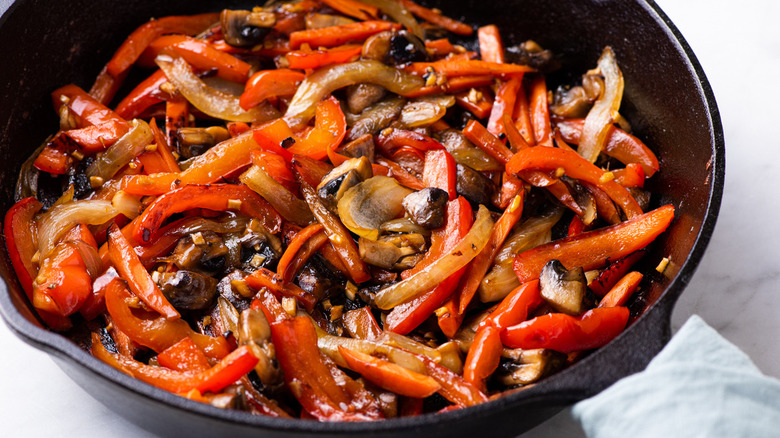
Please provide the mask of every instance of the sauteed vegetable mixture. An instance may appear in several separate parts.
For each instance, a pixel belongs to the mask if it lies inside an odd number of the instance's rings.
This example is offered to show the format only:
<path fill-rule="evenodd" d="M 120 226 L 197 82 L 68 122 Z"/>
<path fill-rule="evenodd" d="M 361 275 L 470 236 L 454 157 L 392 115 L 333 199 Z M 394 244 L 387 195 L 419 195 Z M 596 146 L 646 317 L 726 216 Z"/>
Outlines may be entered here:
<path fill-rule="evenodd" d="M 200 402 L 272 416 L 335 421 L 374 420 L 468 407 L 511 389 L 522 389 L 611 341 L 625 329 L 644 275 L 633 270 L 647 247 L 674 219 L 672 205 L 652 209 L 643 183 L 659 170 L 658 160 L 619 113 L 624 83 L 615 53 L 607 46 L 594 66 L 573 83 L 553 88 L 545 76 L 559 68 L 558 57 L 531 41 L 508 47 L 494 24 L 475 28 L 408 0 L 301 0 L 241 10 L 153 19 L 128 35 L 88 91 L 72 84 L 51 92 L 60 127 L 23 166 L 17 188 L 17 203 L 5 214 L 5 239 L 18 279 L 41 319 L 53 330 L 66 332 L 105 363 L 144 382 Z"/>

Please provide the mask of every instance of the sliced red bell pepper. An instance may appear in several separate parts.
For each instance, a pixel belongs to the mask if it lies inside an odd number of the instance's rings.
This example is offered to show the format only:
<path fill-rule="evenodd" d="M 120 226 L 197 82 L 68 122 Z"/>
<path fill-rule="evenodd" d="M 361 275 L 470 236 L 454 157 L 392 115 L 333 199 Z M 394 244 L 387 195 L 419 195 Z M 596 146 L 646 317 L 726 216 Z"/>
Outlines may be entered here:
<path fill-rule="evenodd" d="M 123 279 L 127 281 L 132 292 L 152 309 L 169 319 L 175 319 L 181 316 L 165 297 L 141 262 L 131 245 L 116 225 L 112 225 L 108 231 L 108 253 L 112 263 Z"/>
<path fill-rule="evenodd" d="M 425 398 L 437 392 L 441 387 L 434 379 L 425 375 L 412 371 L 388 361 L 384 360 L 339 346 L 338 351 L 349 367 L 369 381 L 387 390 L 400 395 L 417 398 Z"/>
<path fill-rule="evenodd" d="M 547 95 L 547 88 L 544 76 L 536 76 L 531 83 L 529 93 L 530 114 L 533 127 L 535 145 L 539 146 L 552 146 L 552 133 Z"/>
<path fill-rule="evenodd" d="M 280 366 L 283 371 L 286 384 L 307 413 L 320 420 L 354 421 L 361 420 L 374 420 L 380 418 L 380 410 L 375 406 L 358 406 L 346 387 L 348 376 L 344 381 L 335 379 L 331 369 L 317 347 L 317 337 L 313 323 L 308 317 L 303 316 L 291 319 L 278 321 L 271 324 L 272 339 Z"/>
<path fill-rule="evenodd" d="M 562 167 L 568 176 L 590 183 L 605 191 L 613 201 L 620 205 L 627 217 L 632 218 L 642 214 L 642 210 L 631 194 L 623 187 L 611 180 L 603 181 L 605 171 L 583 159 L 575 152 L 559 148 L 544 148 L 534 147 L 517 152 L 507 164 L 506 172 L 516 175 L 521 172 L 528 169 L 546 170 L 551 171 Z"/>
<path fill-rule="evenodd" d="M 618 281 L 625 276 L 638 261 L 645 255 L 645 251 L 637 251 L 620 259 L 610 262 L 610 264 L 600 272 L 599 276 L 591 282 L 588 286 L 597 296 L 601 297 L 605 296 Z"/>
<path fill-rule="evenodd" d="M 305 79 L 305 75 L 301 72 L 288 69 L 276 69 L 259 71 L 252 75 L 246 83 L 244 91 L 239 100 L 239 104 L 244 110 L 248 110 L 253 107 L 270 98 L 280 96 L 290 96 L 294 95 L 300 83 Z"/>
<path fill-rule="evenodd" d="M 522 216 L 523 208 L 524 192 L 520 191 L 518 195 L 512 200 L 500 218 L 496 221 L 487 245 L 474 259 L 467 267 L 466 271 L 458 286 L 459 305 L 457 309 L 458 314 L 463 315 L 477 291 L 484 277 L 494 260 L 504 241 Z"/>
<path fill-rule="evenodd" d="M 642 188 L 645 180 L 645 175 L 642 166 L 638 163 L 628 163 L 625 168 L 613 170 L 613 174 L 615 175 L 615 181 L 625 187 L 635 187 Z"/>
<path fill-rule="evenodd" d="M 171 150 L 170 144 L 167 140 L 166 137 L 159 128 L 154 118 L 152 118 L 149 124 L 155 140 L 157 147 L 155 151 L 148 151 L 153 152 L 160 158 L 159 167 L 159 173 L 172 172 L 177 173 L 181 171 L 177 161 Z"/>
<path fill-rule="evenodd" d="M 315 217 L 325 230 L 331 243 L 336 251 L 347 270 L 346 274 L 356 283 L 363 283 L 371 278 L 366 265 L 361 258 L 356 245 L 350 233 L 342 223 L 338 217 L 325 207 L 315 190 L 308 184 L 304 182 L 301 185 L 301 192 L 310 209 Z"/>
<path fill-rule="evenodd" d="M 581 183 L 588 191 L 592 196 L 595 203 L 598 217 L 610 224 L 616 224 L 621 222 L 620 214 L 615 204 L 609 196 L 608 194 L 598 187 L 590 183 L 581 181 Z"/>
<path fill-rule="evenodd" d="M 520 88 L 518 91 L 515 102 L 514 115 L 515 125 L 520 133 L 529 145 L 535 144 L 533 128 L 531 121 L 531 112 L 526 89 L 522 82 Z"/>
<path fill-rule="evenodd" d="M 510 116 L 506 113 L 502 115 L 501 122 L 503 126 L 503 131 L 506 135 L 512 150 L 514 152 L 525 149 L 531 146 L 520 132 Z"/>
<path fill-rule="evenodd" d="M 79 87 L 72 84 L 60 88 L 52 92 L 52 101 L 55 109 L 59 114 L 61 106 L 67 106 L 69 115 L 76 124 L 76 129 L 69 130 L 65 133 L 84 148 L 85 152 L 92 153 L 102 151 L 112 144 L 129 130 L 129 124 L 116 113 L 95 99 Z"/>
<path fill-rule="evenodd" d="M 452 93 L 473 88 L 480 88 L 494 84 L 495 78 L 491 75 L 470 75 L 451 78 L 447 78 L 446 83 L 424 86 L 403 95 L 404 97 L 411 98 L 444 93 Z M 476 112 L 472 111 L 476 116 L 479 111 L 478 117 L 483 118 L 487 116 L 482 113 L 488 114 L 493 102 L 485 99 L 479 102 L 476 106 L 473 105 L 465 109 L 476 108 Z M 471 102 L 461 96 L 458 101 L 465 105 Z M 464 95 L 468 95 L 467 91 Z"/>
<path fill-rule="evenodd" d="M 169 145 L 173 148 L 178 149 L 179 142 L 178 133 L 181 128 L 191 126 L 190 117 L 190 106 L 188 101 L 182 97 L 177 95 L 166 99 L 165 108 L 165 121 L 166 137 Z"/>
<path fill-rule="evenodd" d="M 425 75 L 432 69 L 438 74 L 444 75 L 447 77 L 452 77 L 472 75 L 492 75 L 500 77 L 506 77 L 516 75 L 522 75 L 529 72 L 533 72 L 535 70 L 528 66 L 513 64 L 502 64 L 493 62 L 478 60 L 457 60 L 445 59 L 440 61 L 430 62 L 423 62 L 413 63 L 403 68 L 408 72 L 419 75 Z"/>
<path fill-rule="evenodd" d="M 219 13 L 208 13 L 199 15 L 185 16 L 170 16 L 150 21 L 140 26 L 129 35 L 113 56 L 106 66 L 108 72 L 114 77 L 118 77 L 131 67 L 151 43 L 160 36 L 164 34 L 177 33 L 191 35 L 195 35 L 205 30 L 213 24 L 219 21 Z"/>
<path fill-rule="evenodd" d="M 487 401 L 487 398 L 483 392 L 457 374 L 445 367 L 436 363 L 428 357 L 417 355 L 423 362 L 429 375 L 440 384 L 441 388 L 438 393 L 451 402 L 457 405 L 468 406 L 473 406 Z"/>
<path fill-rule="evenodd" d="M 388 315 L 385 321 L 386 330 L 401 334 L 407 334 L 423 322 L 452 295 L 465 269 L 465 268 L 454 273 L 442 281 L 437 287 L 415 299 L 396 306 Z M 437 259 L 444 253 L 451 250 L 470 230 L 473 220 L 473 211 L 466 198 L 460 197 L 448 203 L 444 226 L 432 232 L 431 247 L 423 259 L 413 268 L 403 272 L 402 277 L 407 278 L 425 267 Z"/>
<path fill-rule="evenodd" d="M 107 106 L 112 100 L 123 84 L 126 77 L 126 74 L 116 78 L 109 74 L 106 66 L 103 67 L 89 91 L 89 94 L 99 102 Z"/>
<path fill-rule="evenodd" d="M 244 278 L 249 286 L 256 290 L 266 288 L 275 295 L 281 297 L 286 296 L 295 298 L 305 308 L 309 311 L 313 309 L 317 302 L 317 298 L 310 293 L 302 289 L 293 283 L 285 280 L 279 275 L 267 269 L 260 267 L 253 273 Z"/>
<path fill-rule="evenodd" d="M 500 335 L 500 329 L 492 326 L 488 326 L 478 330 L 468 352 L 464 365 L 463 376 L 465 381 L 470 383 L 485 392 L 485 379 L 491 375 L 497 368 L 499 364 L 503 347 Z"/>
<path fill-rule="evenodd" d="M 616 283 L 613 287 L 602 299 L 599 303 L 598 307 L 611 307 L 624 306 L 636 290 L 643 277 L 641 273 L 634 271 L 627 274 Z"/>
<path fill-rule="evenodd" d="M 539 280 L 534 280 L 522 284 L 509 293 L 493 311 L 493 312 L 478 325 L 478 330 L 490 326 L 501 329 L 518 324 L 526 320 L 529 314 L 541 305 L 544 301 L 540 293 L 539 284 Z"/>
<path fill-rule="evenodd" d="M 359 22 L 317 29 L 304 30 L 290 33 L 289 37 L 290 49 L 298 49 L 303 43 L 308 44 L 313 47 L 330 47 L 339 46 L 352 41 L 361 41 L 373 35 L 384 31 L 400 29 L 400 24 L 383 21 L 364 21 Z"/>
<path fill-rule="evenodd" d="M 425 41 L 425 45 L 427 50 L 429 54 L 435 57 L 443 57 L 448 55 L 452 53 L 456 53 L 458 49 L 450 42 L 448 38 L 440 38 L 440 39 Z"/>
<path fill-rule="evenodd" d="M 356 44 L 351 44 L 335 47 L 330 49 L 304 50 L 290 51 L 285 55 L 289 68 L 302 70 L 319 68 L 326 65 L 344 63 L 356 60 L 360 56 L 362 49 L 362 45 Z"/>
<path fill-rule="evenodd" d="M 61 175 L 66 173 L 72 163 L 70 152 L 77 149 L 78 145 L 74 142 L 62 132 L 58 132 L 46 146 L 41 151 L 34 161 L 33 166 L 41 171 L 56 175 Z"/>
<path fill-rule="evenodd" d="M 198 347 L 202 349 L 208 357 L 219 359 L 229 354 L 229 346 L 224 337 L 212 337 L 195 332 L 186 321 L 179 319 L 168 319 L 154 312 L 131 308 L 131 305 L 136 298 L 127 288 L 120 279 L 116 278 L 106 286 L 105 299 L 106 307 L 116 327 L 136 343 L 147 347 L 159 353 L 172 346 L 186 337 L 190 337 Z"/>
<path fill-rule="evenodd" d="M 272 178 L 292 193 L 297 193 L 299 186 L 292 173 L 286 160 L 281 156 L 273 152 L 259 149 L 250 151 L 250 158 L 252 163 L 260 167 Z"/>
<path fill-rule="evenodd" d="M 586 231 L 587 227 L 580 217 L 579 215 L 574 215 L 571 221 L 568 229 L 567 236 L 574 236 L 582 233 Z"/>
<path fill-rule="evenodd" d="M 511 118 L 513 114 L 515 105 L 515 101 L 522 82 L 522 77 L 516 76 L 505 81 L 501 82 L 496 94 L 494 102 L 488 122 L 487 128 L 489 132 L 496 136 L 500 136 L 502 134 L 506 134 L 504 127 L 503 117 L 507 116 Z"/>
<path fill-rule="evenodd" d="M 126 119 L 136 118 L 150 107 L 163 101 L 162 97 L 163 93 L 160 89 L 160 85 L 167 82 L 167 78 L 163 72 L 159 69 L 135 87 L 116 107 L 116 113 L 120 116 Z"/>
<path fill-rule="evenodd" d="M 318 103 L 316 107 L 315 123 L 315 127 L 299 140 L 294 142 L 288 149 L 291 154 L 304 155 L 317 160 L 322 160 L 327 156 L 329 150 L 335 150 L 345 137 L 347 126 L 344 114 L 337 99 L 331 95 L 331 97 Z"/>
<path fill-rule="evenodd" d="M 508 206 L 512 199 L 520 193 L 523 189 L 523 181 L 513 175 L 504 172 L 502 176 L 502 184 L 497 204 L 498 207 L 504 209 Z"/>
<path fill-rule="evenodd" d="M 488 25 L 478 28 L 478 38 L 481 60 L 498 63 L 505 63 L 504 47 L 498 27 L 494 25 Z"/>
<path fill-rule="evenodd" d="M 252 370 L 258 361 L 247 346 L 242 346 L 230 353 L 214 366 L 200 372 L 181 372 L 162 367 L 144 364 L 133 359 L 119 354 L 108 352 L 102 344 L 98 334 L 93 333 L 91 351 L 94 356 L 115 368 L 156 387 L 175 393 L 185 393 L 192 390 L 196 390 L 201 393 L 210 392 L 217 392 L 237 381 Z"/>
<path fill-rule="evenodd" d="M 292 318 L 284 309 L 278 300 L 269 290 L 264 288 L 259 291 L 250 306 L 254 309 L 261 309 L 270 323 Z"/>
<path fill-rule="evenodd" d="M 227 127 L 229 133 L 231 137 L 236 137 L 244 133 L 249 131 L 251 128 L 247 123 L 243 122 L 228 122 Z"/>
<path fill-rule="evenodd" d="M 514 263 L 514 269 L 521 283 L 533 280 L 538 278 L 544 265 L 551 260 L 557 259 L 568 268 L 581 267 L 586 270 L 594 269 L 604 266 L 608 260 L 616 260 L 645 247 L 666 229 L 674 218 L 674 206 L 666 205 L 657 209 L 622 223 L 551 242 L 521 253 L 516 256 Z"/>
<path fill-rule="evenodd" d="M 428 22 L 441 27 L 457 35 L 468 36 L 473 34 L 473 29 L 468 25 L 445 16 L 436 10 L 426 8 L 417 4 L 410 0 L 400 0 L 401 4 L 414 15 Z"/>
<path fill-rule="evenodd" d="M 175 35 L 164 35 L 157 38 L 149 45 L 139 58 L 138 63 L 143 66 L 151 67 L 155 66 L 154 59 L 161 53 L 168 50 L 174 51 L 190 64 L 193 68 L 199 71 L 216 71 L 217 76 L 230 81 L 241 83 L 245 83 L 249 77 L 251 66 L 247 63 L 227 53 L 218 50 L 206 40 L 193 38 L 185 35 L 177 34 Z"/>
<path fill-rule="evenodd" d="M 629 310 L 624 307 L 607 307 L 589 310 L 579 317 L 575 317 L 559 313 L 553 313 L 544 315 L 505 329 L 501 332 L 501 339 L 504 345 L 510 348 L 535 349 L 550 349 L 564 353 L 589 350 L 604 346 L 616 337 L 625 329 L 629 316 Z"/>
<path fill-rule="evenodd" d="M 390 176 L 397 180 L 403 186 L 416 190 L 421 190 L 426 187 L 418 177 L 412 174 L 394 161 L 382 158 L 377 158 L 376 160 L 378 164 L 385 166 L 390 170 Z"/>
<path fill-rule="evenodd" d="M 504 143 L 491 133 L 480 123 L 477 120 L 471 119 L 463 130 L 463 135 L 478 147 L 503 164 L 507 164 L 514 154 L 504 145 Z"/>
<path fill-rule="evenodd" d="M 282 277 L 283 281 L 290 282 L 297 272 L 297 268 L 301 266 L 298 262 L 299 259 L 304 257 L 308 259 L 327 241 L 327 237 L 324 233 L 320 233 L 323 229 L 320 224 L 315 223 L 308 226 L 299 231 L 290 241 L 280 259 L 277 266 L 277 274 Z M 317 241 L 317 245 L 311 248 L 305 255 L 301 254 L 303 249 L 308 242 L 313 241 L 316 234 L 322 234 Z"/>
<path fill-rule="evenodd" d="M 188 185 L 161 195 L 142 213 L 132 236 L 139 242 L 150 242 L 152 238 L 166 219 L 174 214 L 197 208 L 203 208 L 216 211 L 237 210 L 244 214 L 259 219 L 263 226 L 272 233 L 278 233 L 281 228 L 281 217 L 262 197 L 244 185 L 222 184 L 210 185 Z"/>
<path fill-rule="evenodd" d="M 376 143 L 382 154 L 391 158 L 395 150 L 404 146 L 408 146 L 423 152 L 431 150 L 445 149 L 441 143 L 430 137 L 413 131 L 398 129 L 390 129 L 382 132 L 376 139 Z"/>
<path fill-rule="evenodd" d="M 210 368 L 207 356 L 203 352 L 189 337 L 184 337 L 182 340 L 164 350 L 157 355 L 157 360 L 160 365 L 175 371 L 199 373 Z"/>
<path fill-rule="evenodd" d="M 297 179 L 299 175 L 307 184 L 315 188 L 321 181 L 334 167 L 325 162 L 317 160 L 307 156 L 299 155 L 294 155 L 291 161 L 291 164 L 295 172 Z"/>
<path fill-rule="evenodd" d="M 434 187 L 439 188 L 445 191 L 449 194 L 449 200 L 452 201 L 456 199 L 457 195 L 456 187 L 457 175 L 457 165 L 454 159 L 450 153 L 443 149 L 426 151 L 422 181 L 426 187 Z"/>
<path fill-rule="evenodd" d="M 604 148 L 602 152 L 611 157 L 625 164 L 633 163 L 637 163 L 641 165 L 647 178 L 654 176 L 652 175 L 659 170 L 659 165 L 657 157 L 643 142 L 636 137 L 612 125 L 608 130 Z M 578 144 L 584 123 L 584 119 L 575 119 L 558 122 L 556 126 L 560 131 L 564 140 L 570 143 Z"/>
<path fill-rule="evenodd" d="M 281 118 L 267 123 L 254 130 L 252 136 L 260 148 L 276 153 L 281 156 L 287 161 L 292 160 L 293 154 L 284 147 L 282 145 L 291 141 L 296 142 L 300 140 L 285 121 Z"/>
<path fill-rule="evenodd" d="M 456 104 L 470 112 L 475 116 L 480 119 L 488 118 L 491 112 L 494 100 L 493 96 L 488 87 L 475 88 L 478 92 L 476 101 L 472 98 L 472 91 L 465 91 L 455 94 Z"/>
<path fill-rule="evenodd" d="M 323 4 L 324 4 L 341 13 L 360 20 L 369 20 L 378 17 L 379 11 L 377 7 L 363 3 L 357 0 L 321 0 Z"/>

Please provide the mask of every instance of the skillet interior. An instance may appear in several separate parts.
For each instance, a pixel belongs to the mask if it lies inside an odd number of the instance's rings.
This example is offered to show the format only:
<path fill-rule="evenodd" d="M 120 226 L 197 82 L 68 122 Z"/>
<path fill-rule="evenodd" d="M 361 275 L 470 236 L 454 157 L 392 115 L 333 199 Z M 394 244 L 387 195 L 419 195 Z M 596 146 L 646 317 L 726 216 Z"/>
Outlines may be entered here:
<path fill-rule="evenodd" d="M 675 301 L 693 273 L 713 230 L 722 191 L 724 171 L 724 146 L 718 111 L 711 91 L 699 64 L 676 29 L 652 2 L 617 0 L 568 0 L 440 1 L 423 2 L 472 23 L 497 23 L 508 45 L 531 38 L 563 57 L 564 69 L 577 75 L 593 66 L 604 45 L 612 45 L 626 79 L 623 112 L 638 134 L 658 153 L 662 170 L 648 187 L 658 195 L 657 203 L 673 203 L 677 210 L 676 221 L 655 246 L 650 260 L 670 257 L 671 276 L 654 275 L 654 283 L 636 309 L 643 313 L 623 335 L 586 359 L 530 388 L 477 407 L 438 415 L 388 421 L 376 424 L 325 424 L 297 421 L 282 421 L 222 410 L 182 399 L 134 380 L 101 363 L 59 335 L 41 329 L 17 283 L 4 250 L 0 252 L 0 271 L 8 286 L 0 284 L 0 311 L 13 330 L 24 340 L 51 353 L 64 370 L 98 399 L 143 427 L 167 435 L 255 434 L 262 430 L 270 436 L 311 435 L 319 436 L 372 433 L 384 436 L 418 436 L 441 433 L 463 436 L 488 433 L 492 436 L 514 435 L 535 425 L 572 402 L 596 393 L 621 377 L 641 369 L 669 338 L 669 317 Z M 88 1 L 50 2 L 31 0 L 15 2 L 0 20 L 0 38 L 7 61 L 0 70 L 0 119 L 4 128 L 0 136 L 0 158 L 7 164 L 0 169 L 0 206 L 4 212 L 11 204 L 18 167 L 58 123 L 50 105 L 49 91 L 71 82 L 86 88 L 126 35 L 150 17 L 253 5 L 232 0 L 216 6 L 205 0 L 150 2 L 134 0 L 96 4 Z"/>

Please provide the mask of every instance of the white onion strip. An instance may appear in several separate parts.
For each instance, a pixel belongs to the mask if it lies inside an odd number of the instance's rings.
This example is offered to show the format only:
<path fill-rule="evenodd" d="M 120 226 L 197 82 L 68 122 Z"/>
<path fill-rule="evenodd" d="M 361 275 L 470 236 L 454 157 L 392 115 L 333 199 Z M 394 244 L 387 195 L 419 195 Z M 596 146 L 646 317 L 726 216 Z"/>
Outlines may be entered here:
<path fill-rule="evenodd" d="M 618 114 L 621 103 L 624 87 L 624 80 L 611 47 L 607 46 L 598 61 L 598 67 L 604 77 L 605 89 L 589 112 L 585 120 L 578 149 L 578 153 L 593 164 L 603 149 L 609 128 Z"/>

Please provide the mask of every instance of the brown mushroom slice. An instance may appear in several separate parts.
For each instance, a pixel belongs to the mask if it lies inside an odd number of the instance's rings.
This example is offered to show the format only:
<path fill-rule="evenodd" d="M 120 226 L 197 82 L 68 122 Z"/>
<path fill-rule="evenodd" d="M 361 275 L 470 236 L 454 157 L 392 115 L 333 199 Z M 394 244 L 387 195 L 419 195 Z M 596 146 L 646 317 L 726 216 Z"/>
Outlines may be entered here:
<path fill-rule="evenodd" d="M 417 252 L 412 248 L 400 248 L 390 243 L 377 240 L 372 240 L 360 237 L 358 241 L 358 248 L 361 259 L 367 263 L 385 269 L 391 269 L 403 257 Z"/>
<path fill-rule="evenodd" d="M 500 163 L 481 149 L 475 146 L 463 135 L 462 131 L 450 128 L 439 132 L 436 136 L 439 141 L 453 157 L 457 163 L 471 168 L 478 171 L 504 171 L 504 165 Z"/>
<path fill-rule="evenodd" d="M 552 103 L 549 110 L 555 115 L 567 118 L 584 118 L 587 114 L 591 107 L 593 102 L 588 95 L 587 91 L 582 86 L 568 87 L 561 86 L 555 91 Z"/>
<path fill-rule="evenodd" d="M 342 222 L 349 230 L 358 235 L 373 240 L 377 240 L 379 236 L 379 228 L 381 224 L 397 217 L 404 211 L 402 200 L 413 191 L 400 185 L 395 179 L 383 176 L 374 176 L 350 188 L 338 202 L 338 214 Z"/>
<path fill-rule="evenodd" d="M 414 223 L 429 230 L 438 228 L 444 225 L 444 218 L 449 197 L 448 193 L 440 188 L 433 187 L 429 187 L 410 194 L 404 198 L 402 203 L 404 209 Z"/>
<path fill-rule="evenodd" d="M 386 90 L 380 85 L 366 83 L 349 85 L 346 90 L 347 100 L 347 106 L 350 112 L 357 114 L 384 98 L 386 94 Z"/>
<path fill-rule="evenodd" d="M 582 267 L 577 267 L 567 270 L 559 260 L 550 260 L 543 268 L 540 277 L 540 294 L 550 305 L 558 311 L 570 315 L 578 315 L 585 311 L 590 300 L 588 296 L 587 281 Z"/>
<path fill-rule="evenodd" d="M 372 177 L 373 171 L 370 162 L 367 157 L 362 157 L 348 160 L 332 170 L 325 176 L 317 187 L 317 194 L 324 202 L 329 209 L 334 210 L 338 202 L 350 188 Z"/>
<path fill-rule="evenodd" d="M 176 132 L 176 137 L 178 141 L 179 150 L 183 157 L 190 158 L 200 155 L 215 145 L 230 138 L 229 132 L 223 127 L 214 126 L 212 127 L 181 127 Z"/>
<path fill-rule="evenodd" d="M 458 164 L 457 168 L 456 189 L 457 193 L 467 199 L 473 205 L 490 205 L 492 195 L 495 190 L 495 184 L 481 173 L 467 166 Z"/>
<path fill-rule="evenodd" d="M 223 35 L 226 43 L 235 47 L 251 47 L 262 43 L 265 37 L 276 23 L 276 18 L 273 12 L 265 11 L 261 8 L 255 8 L 251 11 L 245 10 L 231 10 L 227 9 L 223 10 L 220 16 L 220 22 Z"/>
<path fill-rule="evenodd" d="M 348 135 L 348 140 L 353 140 L 367 134 L 375 134 L 389 125 L 392 121 L 398 117 L 404 104 L 404 99 L 397 97 L 393 97 L 384 100 L 364 110 L 358 117 Z"/>
<path fill-rule="evenodd" d="M 429 230 L 415 223 L 408 217 L 403 218 L 395 219 L 383 223 L 380 227 L 380 231 L 391 233 L 412 233 L 427 236 L 431 235 Z"/>
<path fill-rule="evenodd" d="M 241 312 L 238 324 L 238 330 L 237 337 L 240 344 L 248 346 L 258 361 L 254 369 L 261 381 L 265 385 L 273 385 L 279 382 L 281 377 L 280 370 L 276 361 L 275 348 L 271 340 L 271 332 L 270 325 L 262 310 L 258 309 L 248 308 Z"/>
<path fill-rule="evenodd" d="M 414 128 L 427 126 L 432 124 L 441 119 L 446 113 L 448 108 L 455 104 L 455 97 L 448 95 L 438 95 L 436 96 L 428 96 L 415 99 L 406 103 L 401 112 L 400 119 L 400 123 L 407 128 Z"/>
<path fill-rule="evenodd" d="M 207 308 L 212 304 L 217 293 L 217 280 L 210 276 L 187 270 L 179 270 L 175 272 L 165 273 L 161 274 L 160 283 L 160 288 L 163 294 L 174 307 L 178 310 L 202 310 Z"/>
<path fill-rule="evenodd" d="M 533 383 L 550 374 L 560 369 L 565 365 L 567 357 L 565 354 L 548 349 L 535 349 L 533 350 L 511 350 L 513 357 L 511 361 L 504 362 L 497 373 L 497 377 L 502 384 L 507 386 L 526 385 Z"/>
<path fill-rule="evenodd" d="M 373 135 L 370 134 L 366 134 L 353 140 L 337 149 L 337 153 L 350 158 L 357 158 L 366 157 L 372 164 L 375 160 L 375 145 Z"/>

